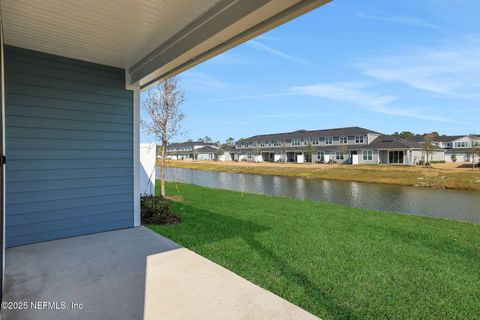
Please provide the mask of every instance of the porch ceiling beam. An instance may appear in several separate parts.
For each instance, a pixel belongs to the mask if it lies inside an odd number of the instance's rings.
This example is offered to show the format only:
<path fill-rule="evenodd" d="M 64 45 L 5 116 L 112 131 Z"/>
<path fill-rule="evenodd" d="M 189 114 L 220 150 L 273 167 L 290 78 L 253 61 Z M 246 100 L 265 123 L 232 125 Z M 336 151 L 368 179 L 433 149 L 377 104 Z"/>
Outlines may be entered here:
<path fill-rule="evenodd" d="M 163 78 L 177 74 L 229 49 L 324 4 L 332 0 L 257 0 L 253 1 L 239 0 L 223 0 L 158 47 L 128 70 L 128 84 L 138 84 L 143 88 Z"/>

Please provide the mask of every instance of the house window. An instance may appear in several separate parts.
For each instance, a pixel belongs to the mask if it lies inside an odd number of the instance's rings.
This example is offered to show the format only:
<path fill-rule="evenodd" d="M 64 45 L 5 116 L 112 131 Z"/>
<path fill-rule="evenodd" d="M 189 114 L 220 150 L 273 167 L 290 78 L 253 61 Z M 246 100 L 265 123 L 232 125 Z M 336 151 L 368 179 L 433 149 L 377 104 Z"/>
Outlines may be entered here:
<path fill-rule="evenodd" d="M 355 136 L 355 143 L 358 144 L 363 144 L 364 142 L 364 136 Z"/>
<path fill-rule="evenodd" d="M 317 161 L 324 162 L 325 158 L 324 155 L 326 154 L 322 151 L 318 151 L 320 152 L 317 152 Z"/>
<path fill-rule="evenodd" d="M 294 146 L 299 146 L 301 144 L 299 140 L 292 140 L 292 143 L 290 143 Z"/>
<path fill-rule="evenodd" d="M 372 161 L 373 159 L 373 150 L 363 150 L 363 160 L 366 161 Z"/>
<path fill-rule="evenodd" d="M 329 145 L 333 144 L 333 137 L 326 137 L 325 140 L 325 144 Z"/>
<path fill-rule="evenodd" d="M 454 144 L 456 148 L 466 148 L 468 143 L 466 141 L 462 141 L 460 142 L 455 142 Z"/>
<path fill-rule="evenodd" d="M 344 160 L 344 153 L 342 152 L 338 152 L 337 150 L 336 155 L 336 160 Z"/>
<path fill-rule="evenodd" d="M 314 138 L 310 141 L 312 141 L 312 145 L 318 145 L 319 143 L 319 139 L 318 138 Z"/>
<path fill-rule="evenodd" d="M 346 137 L 340 137 L 340 144 L 348 144 L 348 137 L 344 136 Z"/>

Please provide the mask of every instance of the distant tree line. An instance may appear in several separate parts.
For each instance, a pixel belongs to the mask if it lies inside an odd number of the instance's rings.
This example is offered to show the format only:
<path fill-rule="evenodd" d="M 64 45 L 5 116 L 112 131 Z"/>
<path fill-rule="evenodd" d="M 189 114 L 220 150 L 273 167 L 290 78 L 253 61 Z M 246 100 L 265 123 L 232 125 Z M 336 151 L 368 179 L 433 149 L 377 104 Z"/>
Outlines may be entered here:
<path fill-rule="evenodd" d="M 214 142 L 212 138 L 208 136 L 203 137 L 199 138 L 195 141 L 193 139 L 189 139 L 185 142 L 194 143 L 192 142 L 207 143 L 212 143 Z M 235 139 L 232 137 L 230 137 L 226 139 L 224 143 L 221 143 L 218 139 L 215 143 L 219 144 L 220 145 L 232 145 L 235 143 Z"/>
<path fill-rule="evenodd" d="M 420 136 L 425 137 L 433 138 L 440 137 L 440 135 L 438 132 L 434 131 L 429 133 L 417 134 L 414 133 L 409 131 L 404 131 L 400 132 L 394 132 L 392 135 L 392 136 L 402 138 L 406 138 L 406 139 Z"/>

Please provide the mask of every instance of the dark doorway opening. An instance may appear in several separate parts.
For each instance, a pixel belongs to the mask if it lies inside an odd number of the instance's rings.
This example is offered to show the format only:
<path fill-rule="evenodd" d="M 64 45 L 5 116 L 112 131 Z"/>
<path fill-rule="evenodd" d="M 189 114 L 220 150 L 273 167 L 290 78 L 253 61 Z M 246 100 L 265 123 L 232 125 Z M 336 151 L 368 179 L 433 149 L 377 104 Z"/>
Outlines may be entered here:
<path fill-rule="evenodd" d="M 404 164 L 404 151 L 389 151 L 389 163 L 392 164 Z"/>

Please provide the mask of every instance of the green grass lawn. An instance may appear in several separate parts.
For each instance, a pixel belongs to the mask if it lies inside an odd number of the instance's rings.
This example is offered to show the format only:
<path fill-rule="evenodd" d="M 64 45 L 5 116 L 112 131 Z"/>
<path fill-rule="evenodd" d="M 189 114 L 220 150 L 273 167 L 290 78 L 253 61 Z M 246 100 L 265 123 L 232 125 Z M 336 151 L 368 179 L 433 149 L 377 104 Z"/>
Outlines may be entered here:
<path fill-rule="evenodd" d="M 229 269 L 247 279 L 324 319 L 478 319 L 480 315 L 480 225 L 430 218 L 357 209 L 325 203 L 242 193 L 184 184 L 167 184 L 167 190 L 170 195 L 182 195 L 184 200 L 173 204 L 174 210 L 184 221 L 178 226 L 149 226 L 155 231 Z"/>

